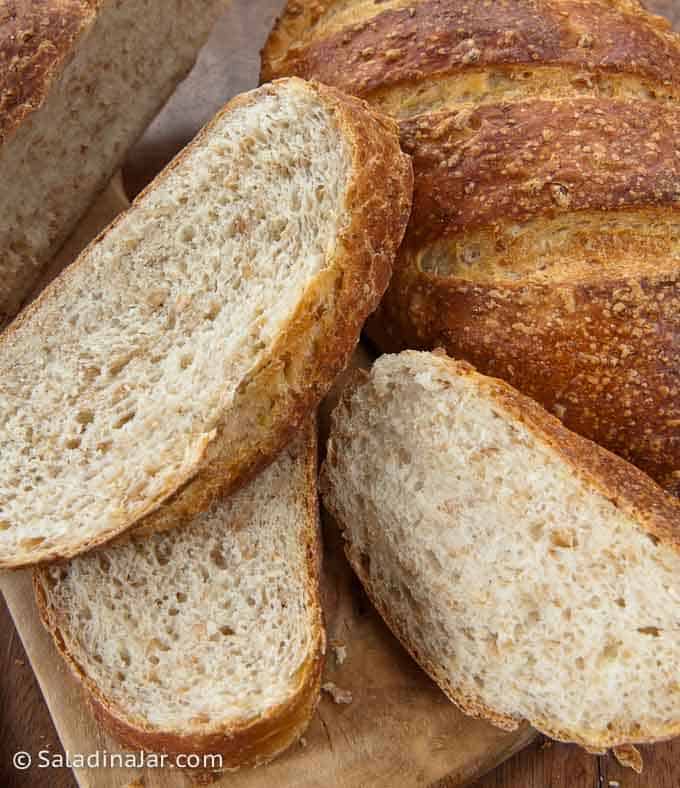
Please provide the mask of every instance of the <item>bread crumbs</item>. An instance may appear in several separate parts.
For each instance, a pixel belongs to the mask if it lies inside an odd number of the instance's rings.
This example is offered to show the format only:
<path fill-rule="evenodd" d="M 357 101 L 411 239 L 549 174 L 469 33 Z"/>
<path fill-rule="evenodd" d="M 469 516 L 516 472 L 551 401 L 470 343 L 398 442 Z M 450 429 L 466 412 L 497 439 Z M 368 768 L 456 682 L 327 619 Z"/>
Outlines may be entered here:
<path fill-rule="evenodd" d="M 322 690 L 330 695 L 334 703 L 339 704 L 352 704 L 353 698 L 351 691 L 340 688 L 334 682 L 327 682 L 322 685 Z"/>

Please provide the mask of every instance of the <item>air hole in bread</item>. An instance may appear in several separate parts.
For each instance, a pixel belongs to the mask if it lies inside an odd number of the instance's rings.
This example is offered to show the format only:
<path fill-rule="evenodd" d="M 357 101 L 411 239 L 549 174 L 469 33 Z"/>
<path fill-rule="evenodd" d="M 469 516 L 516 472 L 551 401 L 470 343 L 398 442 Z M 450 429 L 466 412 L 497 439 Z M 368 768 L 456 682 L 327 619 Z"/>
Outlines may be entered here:
<path fill-rule="evenodd" d="M 565 529 L 561 529 L 552 531 L 550 537 L 551 544 L 558 548 L 569 549 L 577 547 L 578 545 L 577 537 L 573 531 Z"/>
<path fill-rule="evenodd" d="M 101 374 L 101 368 L 95 365 L 91 365 L 86 367 L 83 371 L 83 376 L 85 380 L 91 382 L 96 380 Z"/>
<path fill-rule="evenodd" d="M 195 236 L 195 231 L 194 226 L 186 225 L 181 227 L 177 235 L 179 241 L 183 243 L 187 243 L 192 241 Z"/>
<path fill-rule="evenodd" d="M 220 304 L 216 302 L 212 302 L 208 307 L 205 314 L 205 319 L 210 321 L 214 321 L 219 315 L 221 310 Z"/>
<path fill-rule="evenodd" d="M 169 540 L 162 542 L 157 542 L 154 547 L 154 555 L 159 566 L 164 566 L 168 564 L 172 555 L 172 547 Z"/>
<path fill-rule="evenodd" d="M 219 545 L 215 545 L 212 549 L 210 553 L 210 558 L 213 564 L 220 569 L 223 570 L 227 568 L 227 563 L 224 555 Z"/>
<path fill-rule="evenodd" d="M 121 429 L 135 418 L 135 412 L 131 411 L 120 417 L 113 425 L 113 429 Z"/>

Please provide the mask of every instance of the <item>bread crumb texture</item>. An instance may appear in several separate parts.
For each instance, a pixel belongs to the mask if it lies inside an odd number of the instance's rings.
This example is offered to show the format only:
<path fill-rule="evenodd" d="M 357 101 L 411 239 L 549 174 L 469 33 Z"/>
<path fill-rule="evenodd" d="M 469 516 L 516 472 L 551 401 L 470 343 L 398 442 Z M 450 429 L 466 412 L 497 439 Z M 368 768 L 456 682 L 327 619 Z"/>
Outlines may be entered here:
<path fill-rule="evenodd" d="M 193 735 L 205 736 L 215 731 L 233 732 L 298 696 L 301 682 L 308 678 L 302 667 L 318 657 L 322 635 L 315 564 L 308 557 L 316 550 L 316 521 L 310 522 L 308 461 L 298 440 L 252 483 L 181 529 L 113 546 L 35 572 L 44 617 L 66 656 L 97 700 L 104 699 L 111 714 L 134 728 L 153 733 L 175 733 L 190 742 Z"/>
<path fill-rule="evenodd" d="M 677 624 L 679 556 L 671 534 L 680 521 L 680 505 L 634 468 L 566 430 L 547 413 L 499 381 L 476 374 L 470 366 L 428 353 L 407 352 L 378 359 L 369 378 L 344 398 L 336 411 L 322 483 L 325 503 L 343 525 L 349 559 L 385 619 L 419 662 L 462 709 L 510 728 L 525 720 L 549 735 L 597 748 L 673 736 L 680 732 L 680 684 L 677 679 L 680 642 Z M 664 518 L 666 533 L 649 525 L 657 518 Z M 632 488 L 646 491 L 633 501 Z"/>
<path fill-rule="evenodd" d="M 29 310 L 0 344 L 0 416 L 2 420 L 0 486 L 0 560 L 7 562 L 88 544 L 88 540 L 137 520 L 195 473 L 238 389 L 248 375 L 262 365 L 275 340 L 286 327 L 315 276 L 328 264 L 339 231 L 348 221 L 345 199 L 351 162 L 348 144 L 329 108 L 300 81 L 290 81 L 241 100 L 215 119 L 209 128 L 113 226 Z"/>
<path fill-rule="evenodd" d="M 91 203 L 108 182 L 126 154 L 191 66 L 223 6 L 222 0 L 157 0 L 145 3 L 142 12 L 136 0 L 105 2 L 101 0 L 4 0 L 0 5 L 0 178 L 3 184 L 0 196 L 0 328 L 13 317 L 34 286 L 44 265 L 53 257 Z"/>

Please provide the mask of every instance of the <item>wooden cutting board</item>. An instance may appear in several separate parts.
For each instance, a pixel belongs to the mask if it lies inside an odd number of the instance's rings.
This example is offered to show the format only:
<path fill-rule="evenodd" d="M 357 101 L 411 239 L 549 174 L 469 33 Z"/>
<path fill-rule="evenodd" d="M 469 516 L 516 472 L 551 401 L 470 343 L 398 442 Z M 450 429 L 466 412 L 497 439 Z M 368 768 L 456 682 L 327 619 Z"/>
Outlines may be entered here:
<path fill-rule="evenodd" d="M 462 715 L 413 663 L 374 612 L 344 559 L 337 531 L 331 522 L 326 522 L 323 594 L 329 641 L 329 653 L 324 680 L 352 693 L 352 703 L 336 704 L 326 693 L 303 741 L 280 759 L 261 769 L 224 776 L 214 784 L 240 788 L 290 787 L 301 788 L 392 788 L 425 786 L 449 775 L 460 785 L 477 778 L 535 738 L 529 727 L 509 734 Z M 132 155 L 127 179 L 136 188 L 158 170 L 232 94 L 256 86 L 260 48 L 282 0 L 233 0 L 193 73 L 154 122 Z M 70 754 L 122 751 L 93 721 L 79 686 L 62 662 L 37 617 L 29 574 L 22 572 L 0 577 L 2 590 L 46 700 L 65 750 Z M 144 788 L 186 788 L 198 777 L 168 770 L 160 771 L 73 769 L 80 788 L 122 788 L 142 777 Z M 45 277 L 44 284 L 71 260 L 93 235 L 127 205 L 121 181 L 117 178 L 98 201 Z M 345 646 L 348 658 L 339 666 L 333 645 Z"/>
<path fill-rule="evenodd" d="M 343 557 L 339 536 L 331 522 L 324 522 L 325 549 L 323 595 L 329 641 L 328 656 L 324 679 L 351 693 L 351 704 L 337 704 L 325 693 L 303 741 L 267 767 L 222 776 L 214 785 L 235 788 L 267 788 L 274 785 L 284 788 L 399 788 L 426 786 L 450 774 L 453 779 L 448 785 L 462 785 L 482 775 L 529 743 L 535 735 L 528 727 L 509 734 L 460 713 L 406 654 L 371 607 Z M 122 752 L 121 748 L 95 723 L 79 685 L 60 658 L 37 616 L 29 573 L 24 571 L 0 577 L 1 588 L 38 680 L 66 753 Z M 80 788 L 122 788 L 143 777 L 143 788 L 189 788 L 197 777 L 175 771 L 73 769 Z M 339 666 L 333 645 L 345 645 L 347 657 Z"/>

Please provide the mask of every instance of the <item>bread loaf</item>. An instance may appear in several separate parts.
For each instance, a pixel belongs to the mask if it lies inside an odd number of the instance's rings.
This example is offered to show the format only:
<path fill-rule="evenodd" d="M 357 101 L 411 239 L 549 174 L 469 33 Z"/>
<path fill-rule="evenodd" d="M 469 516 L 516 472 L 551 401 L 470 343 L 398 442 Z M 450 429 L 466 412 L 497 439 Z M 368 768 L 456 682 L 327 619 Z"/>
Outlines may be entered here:
<path fill-rule="evenodd" d="M 671 737 L 680 734 L 680 691 L 676 668 L 680 654 L 677 583 L 680 567 L 680 503 L 633 466 L 570 431 L 538 405 L 499 380 L 479 375 L 468 365 L 438 354 L 411 352 L 381 357 L 361 383 L 347 390 L 335 412 L 322 477 L 323 501 L 344 529 L 347 556 L 379 612 L 417 661 L 464 711 L 511 730 L 525 720 L 545 734 L 594 749 Z"/>
<path fill-rule="evenodd" d="M 365 98 L 400 121 L 403 148 L 414 156 L 415 190 L 413 214 L 388 292 L 368 331 L 383 351 L 444 346 L 448 352 L 508 381 L 543 404 L 569 427 L 631 460 L 671 490 L 680 491 L 680 108 L 680 38 L 633 0 L 501 0 L 491 3 L 438 0 L 371 2 L 289 2 L 264 51 L 262 78 L 291 74 L 317 78 Z"/>
<path fill-rule="evenodd" d="M 104 188 L 132 145 L 192 65 L 226 0 L 153 0 L 141 4 L 135 0 L 6 0 L 0 9 L 0 241 L 0 328 L 15 314 L 47 264 L 76 225 L 98 192 Z"/>
<path fill-rule="evenodd" d="M 318 702 L 325 641 L 319 595 L 320 543 L 316 486 L 316 438 L 310 425 L 267 469 L 243 489 L 180 529 L 107 547 L 76 559 L 36 570 L 34 579 L 39 611 L 57 646 L 88 694 L 98 718 L 118 738 L 130 747 L 173 754 L 222 754 L 221 769 L 260 765 L 284 750 L 304 731 Z"/>
<path fill-rule="evenodd" d="M 76 555 L 134 526 L 161 530 L 186 521 L 271 460 L 325 393 L 353 350 L 364 322 L 384 291 L 409 213 L 412 179 L 410 161 L 400 152 L 395 124 L 371 113 L 364 104 L 328 88 L 293 79 L 267 86 L 233 100 L 135 202 L 0 336 L 0 417 L 2 421 L 0 483 L 0 566 L 11 567 Z"/>

